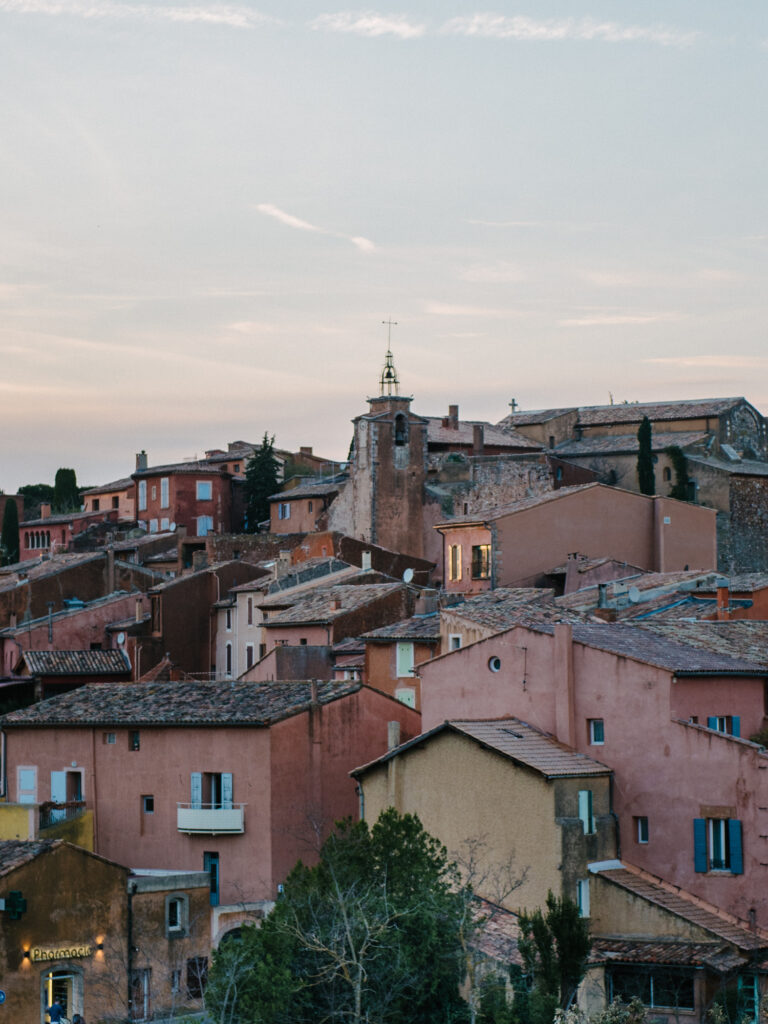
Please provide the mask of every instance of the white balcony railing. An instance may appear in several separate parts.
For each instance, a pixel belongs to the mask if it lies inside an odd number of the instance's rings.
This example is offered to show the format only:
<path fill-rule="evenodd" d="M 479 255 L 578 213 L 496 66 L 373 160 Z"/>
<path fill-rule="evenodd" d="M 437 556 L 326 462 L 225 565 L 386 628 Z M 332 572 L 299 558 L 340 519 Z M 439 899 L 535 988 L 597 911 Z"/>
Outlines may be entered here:
<path fill-rule="evenodd" d="M 177 803 L 177 827 L 178 831 L 190 834 L 236 834 L 244 832 L 244 804 L 234 804 L 229 807 L 213 806 L 209 804 L 195 805 L 188 803 Z"/>

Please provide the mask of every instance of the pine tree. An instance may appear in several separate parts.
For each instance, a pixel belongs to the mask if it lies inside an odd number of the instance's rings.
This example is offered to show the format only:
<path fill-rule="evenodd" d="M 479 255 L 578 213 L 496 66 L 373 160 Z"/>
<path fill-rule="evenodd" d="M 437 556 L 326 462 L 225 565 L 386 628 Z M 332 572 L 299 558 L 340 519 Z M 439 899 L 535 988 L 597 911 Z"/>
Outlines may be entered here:
<path fill-rule="evenodd" d="M 12 564 L 18 562 L 20 554 L 19 539 L 19 527 L 18 510 L 14 497 L 8 497 L 5 504 L 0 541 L 0 546 L 4 564 Z"/>
<path fill-rule="evenodd" d="M 656 490 L 655 485 L 655 476 L 652 451 L 652 428 L 651 423 L 647 416 L 644 416 L 637 433 L 638 443 L 637 474 L 640 493 L 647 495 L 654 495 Z"/>
<path fill-rule="evenodd" d="M 270 438 L 265 431 L 261 445 L 249 460 L 246 466 L 245 492 L 246 498 L 246 528 L 248 532 L 257 532 L 259 523 L 270 517 L 269 497 L 278 490 L 278 464 L 274 451 L 274 435 Z"/>

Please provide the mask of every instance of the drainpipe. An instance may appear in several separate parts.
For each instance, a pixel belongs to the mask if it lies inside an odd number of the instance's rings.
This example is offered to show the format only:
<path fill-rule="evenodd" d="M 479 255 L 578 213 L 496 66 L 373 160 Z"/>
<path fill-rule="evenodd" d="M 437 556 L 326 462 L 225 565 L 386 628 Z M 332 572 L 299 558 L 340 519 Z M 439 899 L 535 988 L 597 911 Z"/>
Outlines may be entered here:
<path fill-rule="evenodd" d="M 609 777 L 609 800 L 610 814 L 614 822 L 616 854 L 616 859 L 621 861 L 621 848 L 620 825 L 619 818 L 614 808 L 614 788 L 615 784 L 613 772 Z"/>
<path fill-rule="evenodd" d="M 572 625 L 565 623 L 559 623 L 554 625 L 554 651 L 556 694 L 556 723 L 557 739 L 573 748 L 575 744 L 575 708 L 573 650 L 573 636 Z"/>
<path fill-rule="evenodd" d="M 129 882 L 127 892 L 127 1011 L 127 1016 L 129 1020 L 133 1020 L 132 989 L 133 959 L 134 950 L 133 941 L 133 898 L 137 890 L 137 886 L 135 882 Z"/>

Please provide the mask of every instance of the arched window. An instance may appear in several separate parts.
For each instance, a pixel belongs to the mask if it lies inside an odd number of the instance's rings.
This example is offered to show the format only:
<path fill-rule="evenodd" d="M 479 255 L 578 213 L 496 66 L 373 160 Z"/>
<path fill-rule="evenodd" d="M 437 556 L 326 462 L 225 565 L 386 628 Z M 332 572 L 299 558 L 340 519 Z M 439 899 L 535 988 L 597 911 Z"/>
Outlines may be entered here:
<path fill-rule="evenodd" d="M 229 676 L 232 674 L 232 647 L 231 643 L 227 643 L 225 648 L 226 664 L 226 675 Z"/>
<path fill-rule="evenodd" d="M 406 417 L 402 413 L 398 413 L 395 418 L 394 442 L 396 446 L 402 446 L 408 443 L 408 422 Z"/>

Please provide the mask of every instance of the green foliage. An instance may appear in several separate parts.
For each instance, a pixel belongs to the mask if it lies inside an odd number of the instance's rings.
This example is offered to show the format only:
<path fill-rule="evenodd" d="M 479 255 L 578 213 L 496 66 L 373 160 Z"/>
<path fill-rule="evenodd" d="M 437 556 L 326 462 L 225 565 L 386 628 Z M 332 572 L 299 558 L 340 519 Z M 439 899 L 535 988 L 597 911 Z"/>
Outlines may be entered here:
<path fill-rule="evenodd" d="M 586 920 L 580 916 L 578 905 L 566 897 L 558 899 L 550 890 L 546 900 L 546 914 L 538 909 L 531 914 L 521 913 L 518 947 L 523 960 L 524 970 L 533 985 L 530 992 L 518 998 L 518 991 L 522 986 L 516 984 L 516 1007 L 522 1024 L 551 1024 L 555 1009 L 568 1007 L 584 974 L 591 943 Z"/>
<path fill-rule="evenodd" d="M 655 477 L 652 450 L 652 428 L 651 423 L 647 416 L 644 416 L 637 433 L 638 443 L 637 474 L 640 493 L 647 495 L 655 495 Z"/>
<path fill-rule="evenodd" d="M 498 973 L 490 972 L 484 976 L 480 984 L 480 993 L 477 1019 L 477 1024 L 514 1024 L 513 1007 L 507 1002 L 507 987 L 505 978 Z"/>
<path fill-rule="evenodd" d="M 265 433 L 261 445 L 246 464 L 245 484 L 246 504 L 246 528 L 248 532 L 257 532 L 259 523 L 270 517 L 269 497 L 278 490 L 278 463 L 274 453 L 274 436 L 270 437 Z"/>
<path fill-rule="evenodd" d="M 647 1009 L 641 1001 L 635 997 L 627 1004 L 618 999 L 613 1001 L 606 1009 L 590 1018 L 590 1024 L 646 1024 L 647 1018 Z"/>
<path fill-rule="evenodd" d="M 15 499 L 10 496 L 6 501 L 2 524 L 2 532 L 0 536 L 0 548 L 3 564 L 12 564 L 19 561 L 20 552 L 19 547 L 19 527 L 18 510 Z"/>
<path fill-rule="evenodd" d="M 672 464 L 675 475 L 675 482 L 670 490 L 669 496 L 678 500 L 687 501 L 688 497 L 689 480 L 685 455 L 679 446 L 674 445 L 664 449 Z"/>
<path fill-rule="evenodd" d="M 341 822 L 322 847 L 319 864 L 310 868 L 299 862 L 292 871 L 272 913 L 259 929 L 244 929 L 242 941 L 223 944 L 214 957 L 207 994 L 207 1007 L 217 1024 L 306 1024 L 327 1021 L 375 1021 L 379 1024 L 439 1024 L 466 1020 L 466 1008 L 457 991 L 463 976 L 462 953 L 458 935 L 467 894 L 461 889 L 455 868 L 440 843 L 425 832 L 418 818 L 388 809 L 370 830 L 366 823 Z"/>
<path fill-rule="evenodd" d="M 79 491 L 77 483 L 75 470 L 70 468 L 59 468 L 56 473 L 54 484 L 53 503 L 53 513 L 64 513 L 79 511 L 81 504 Z"/>
<path fill-rule="evenodd" d="M 37 484 L 24 485 L 18 488 L 18 494 L 22 495 L 24 499 L 24 519 L 32 519 L 39 518 L 41 502 L 53 504 L 54 488 L 48 484 L 39 483 Z"/>
<path fill-rule="evenodd" d="M 749 736 L 749 740 L 762 746 L 768 748 L 768 728 L 764 728 Z"/>

